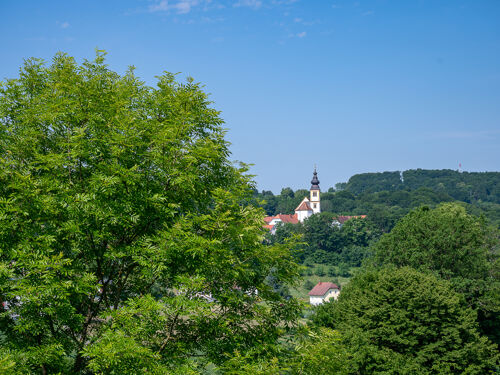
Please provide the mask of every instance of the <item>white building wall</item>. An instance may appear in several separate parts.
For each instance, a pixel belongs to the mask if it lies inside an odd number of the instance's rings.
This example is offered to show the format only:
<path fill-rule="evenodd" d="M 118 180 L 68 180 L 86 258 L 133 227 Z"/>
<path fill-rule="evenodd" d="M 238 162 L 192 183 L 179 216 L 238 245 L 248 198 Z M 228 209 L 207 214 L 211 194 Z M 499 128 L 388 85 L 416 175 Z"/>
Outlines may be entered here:
<path fill-rule="evenodd" d="M 310 304 L 314 306 L 316 306 L 322 304 L 324 301 L 322 296 L 310 296 Z"/>
<path fill-rule="evenodd" d="M 327 302 L 332 299 L 336 300 L 338 298 L 340 291 L 337 289 L 330 289 L 322 296 L 310 296 L 310 304 L 316 306 L 325 302 Z"/>
<path fill-rule="evenodd" d="M 312 215 L 313 211 L 296 211 L 298 220 L 300 222 L 302 222 L 307 218 Z"/>
<path fill-rule="evenodd" d="M 274 218 L 276 219 L 272 219 L 269 223 L 269 225 L 273 225 L 273 226 L 277 224 L 282 222 L 282 220 L 278 218 Z"/>
<path fill-rule="evenodd" d="M 338 289 L 330 289 L 326 294 L 324 300 L 327 301 L 331 300 L 332 298 L 336 300 L 337 299 L 340 292 Z"/>

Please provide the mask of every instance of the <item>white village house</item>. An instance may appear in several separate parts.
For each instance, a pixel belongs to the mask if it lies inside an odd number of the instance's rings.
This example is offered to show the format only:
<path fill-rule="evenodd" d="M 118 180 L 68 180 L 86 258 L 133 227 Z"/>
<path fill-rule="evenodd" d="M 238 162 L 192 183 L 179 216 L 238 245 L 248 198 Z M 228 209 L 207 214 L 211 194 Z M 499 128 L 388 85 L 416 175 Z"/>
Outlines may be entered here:
<path fill-rule="evenodd" d="M 264 220 L 266 224 L 264 227 L 270 230 L 271 234 L 275 234 L 277 226 L 277 224 L 283 223 L 287 223 L 296 224 L 299 222 L 297 218 L 297 215 L 287 214 L 277 214 L 279 215 L 265 217 Z"/>
<path fill-rule="evenodd" d="M 316 306 L 328 301 L 333 298 L 335 301 L 338 297 L 340 292 L 340 288 L 336 284 L 329 282 L 320 282 L 308 293 L 310 300 L 310 304 Z"/>

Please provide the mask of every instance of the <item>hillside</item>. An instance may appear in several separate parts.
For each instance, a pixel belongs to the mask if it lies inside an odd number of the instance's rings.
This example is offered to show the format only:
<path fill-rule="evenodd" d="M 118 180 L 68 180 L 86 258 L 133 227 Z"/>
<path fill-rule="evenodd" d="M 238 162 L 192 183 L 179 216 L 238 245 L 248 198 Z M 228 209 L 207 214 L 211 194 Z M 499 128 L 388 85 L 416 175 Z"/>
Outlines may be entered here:
<path fill-rule="evenodd" d="M 346 184 L 345 189 L 355 194 L 370 193 L 384 191 L 390 191 L 405 190 L 412 191 L 423 187 L 431 189 L 437 192 L 445 192 L 453 198 L 457 200 L 469 203 L 476 201 L 494 202 L 500 204 L 500 172 L 460 172 L 452 170 L 429 170 L 417 169 L 400 172 L 366 173 L 353 175 Z"/>
<path fill-rule="evenodd" d="M 433 207 L 442 202 L 458 201 L 464 203 L 468 211 L 476 215 L 484 214 L 491 224 L 495 226 L 500 226 L 500 172 L 461 172 L 450 170 L 417 170 L 357 174 L 351 177 L 347 183 L 340 183 L 333 187 L 328 188 L 322 187 L 321 200 L 322 212 L 327 212 L 343 215 L 352 215 L 367 214 L 369 220 L 375 223 L 382 231 L 387 232 L 393 227 L 396 221 L 407 213 L 413 208 L 425 205 Z M 295 208 L 303 197 L 307 196 L 309 192 L 305 189 L 294 191 L 289 188 L 284 188 L 278 196 L 269 191 L 256 192 L 255 197 L 257 202 L 264 200 L 261 204 L 269 216 L 281 213 L 293 213 Z"/>

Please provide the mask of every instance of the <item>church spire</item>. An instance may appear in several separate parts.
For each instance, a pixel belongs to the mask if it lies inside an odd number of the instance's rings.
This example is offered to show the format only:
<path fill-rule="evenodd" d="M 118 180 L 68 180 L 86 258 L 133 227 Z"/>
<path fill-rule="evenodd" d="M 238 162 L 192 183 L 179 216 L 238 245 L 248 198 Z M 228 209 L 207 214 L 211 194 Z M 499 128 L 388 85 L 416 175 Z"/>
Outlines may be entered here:
<path fill-rule="evenodd" d="M 313 174 L 313 177 L 311 181 L 311 189 L 309 190 L 319 190 L 319 184 L 320 182 L 317 176 L 316 166 L 315 166 Z"/>
<path fill-rule="evenodd" d="M 316 165 L 313 173 L 313 177 L 311 181 L 310 196 L 310 203 L 314 214 L 319 213 L 321 212 L 320 205 L 320 189 L 319 184 L 320 182 L 317 176 Z"/>

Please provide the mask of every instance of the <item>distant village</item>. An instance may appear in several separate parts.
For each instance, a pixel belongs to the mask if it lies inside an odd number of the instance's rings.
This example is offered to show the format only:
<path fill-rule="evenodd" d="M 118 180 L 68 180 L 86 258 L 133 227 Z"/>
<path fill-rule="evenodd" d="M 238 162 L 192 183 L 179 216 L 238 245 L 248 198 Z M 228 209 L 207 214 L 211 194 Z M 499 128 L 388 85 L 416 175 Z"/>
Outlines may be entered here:
<path fill-rule="evenodd" d="M 313 177 L 311 181 L 310 193 L 309 197 L 305 197 L 295 209 L 295 214 L 280 214 L 273 216 L 268 216 L 264 218 L 265 223 L 264 227 L 269 230 L 271 234 L 275 234 L 278 227 L 286 223 L 293 224 L 301 223 L 308 218 L 313 215 L 321 212 L 321 205 L 319 181 L 316 168 L 314 168 Z M 340 287 L 334 283 L 330 282 L 325 282 L 319 281 L 308 293 L 311 305 L 319 305 L 332 299 L 337 299 L 340 293 Z M 366 219 L 366 215 L 360 215 L 358 216 L 338 216 L 332 219 L 332 226 L 340 227 L 347 221 L 354 218 Z"/>

